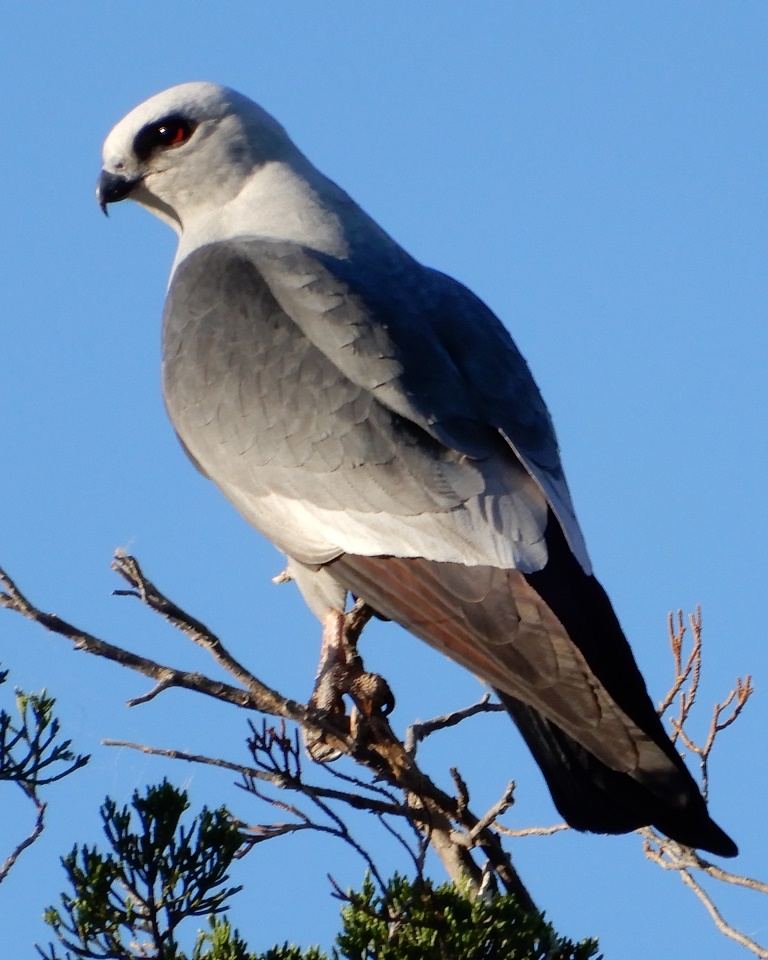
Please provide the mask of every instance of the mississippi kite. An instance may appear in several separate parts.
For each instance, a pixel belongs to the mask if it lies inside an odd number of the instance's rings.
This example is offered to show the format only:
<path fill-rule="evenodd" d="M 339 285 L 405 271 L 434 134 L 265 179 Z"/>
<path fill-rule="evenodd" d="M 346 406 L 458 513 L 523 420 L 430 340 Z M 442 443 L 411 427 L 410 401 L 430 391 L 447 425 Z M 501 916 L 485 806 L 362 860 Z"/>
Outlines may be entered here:
<path fill-rule="evenodd" d="M 163 388 L 169 416 L 188 455 L 254 527 L 281 549 L 308 604 L 332 634 L 351 593 L 467 668 L 496 690 L 532 751 L 563 817 L 576 829 L 619 834 L 649 823 L 684 844 L 732 857 L 737 846 L 712 820 L 693 778 L 664 731 L 609 600 L 593 574 L 565 479 L 549 414 L 530 372 L 507 331 L 486 305 L 460 283 L 415 261 L 340 189 L 312 166 L 273 118 L 246 97 L 215 84 L 191 83 L 171 88 L 138 106 L 113 129 L 106 140 L 97 192 L 101 206 L 130 197 L 171 226 L 180 237 L 163 317 Z"/>

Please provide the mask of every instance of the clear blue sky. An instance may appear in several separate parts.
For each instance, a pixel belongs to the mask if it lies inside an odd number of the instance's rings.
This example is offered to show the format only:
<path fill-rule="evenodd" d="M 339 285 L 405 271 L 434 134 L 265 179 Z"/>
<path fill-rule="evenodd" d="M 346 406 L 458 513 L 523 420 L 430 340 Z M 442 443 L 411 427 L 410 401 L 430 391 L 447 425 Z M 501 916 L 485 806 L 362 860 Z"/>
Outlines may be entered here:
<path fill-rule="evenodd" d="M 276 115 L 314 162 L 342 185 L 414 255 L 466 282 L 500 314 L 526 355 L 554 416 L 574 497 L 599 576 L 612 598 L 656 698 L 671 675 L 664 630 L 667 610 L 703 604 L 707 646 L 703 704 L 728 691 L 736 675 L 752 672 L 758 692 L 739 726 L 725 736 L 713 770 L 712 811 L 744 851 L 735 866 L 749 875 L 768 875 L 766 831 L 768 684 L 764 609 L 768 515 L 765 511 L 768 203 L 768 6 L 763 2 L 542 3 L 536 0 L 425 3 L 293 0 L 266 2 L 88 4 L 7 3 L 0 14 L 1 170 L 0 561 L 37 603 L 103 636 L 166 661 L 204 670 L 207 660 L 133 602 L 109 596 L 118 583 L 108 566 L 114 547 L 134 551 L 158 585 L 214 628 L 262 678 L 299 699 L 311 689 L 319 630 L 291 588 L 270 585 L 281 560 L 188 464 L 166 422 L 159 390 L 159 316 L 175 242 L 169 229 L 126 203 L 105 221 L 92 198 L 103 138 L 115 121 L 142 99 L 176 82 L 207 78 L 239 88 Z M 130 711 L 123 702 L 148 688 L 138 676 L 72 652 L 66 644 L 6 613 L 0 617 L 0 659 L 17 685 L 56 694 L 65 732 L 94 757 L 89 769 L 50 791 L 50 829 L 0 889 L 0 935 L 6 957 L 32 957 L 31 941 L 48 937 L 39 915 L 64 887 L 57 858 L 76 841 L 100 841 L 96 809 L 107 792 L 125 802 L 134 787 L 168 774 L 191 789 L 195 802 L 226 800 L 245 821 L 264 814 L 227 780 L 97 745 L 106 736 L 244 758 L 245 716 L 179 692 Z M 744 954 L 719 936 L 680 881 L 644 861 L 637 837 L 607 839 L 573 834 L 515 843 L 515 858 L 535 897 L 563 933 L 600 936 L 606 956 L 632 960 L 687 956 L 728 960 Z M 256 949 L 285 939 L 328 944 L 338 921 L 325 873 L 345 884 L 359 882 L 363 867 L 337 845 L 285 838 L 244 861 L 236 879 L 247 884 L 232 917 Z M 454 761 L 471 781 L 479 807 L 495 799 L 511 776 L 519 783 L 512 824 L 552 823 L 557 815 L 512 726 L 499 718 L 435 745 L 429 757 L 440 780 Z M 368 662 L 388 673 L 399 699 L 398 727 L 474 700 L 478 683 L 392 626 L 379 625 L 364 645 Z M 768 941 L 765 906 L 740 893 L 723 892 L 722 909 L 759 940 Z M 29 813 L 8 789 L 1 795 L 0 858 L 29 824 Z"/>

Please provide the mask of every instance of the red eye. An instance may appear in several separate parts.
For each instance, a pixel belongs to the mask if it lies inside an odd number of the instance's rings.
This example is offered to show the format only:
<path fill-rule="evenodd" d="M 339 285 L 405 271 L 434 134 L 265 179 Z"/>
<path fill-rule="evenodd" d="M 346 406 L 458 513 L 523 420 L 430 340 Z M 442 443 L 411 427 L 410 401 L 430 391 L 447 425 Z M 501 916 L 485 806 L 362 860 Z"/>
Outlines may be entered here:
<path fill-rule="evenodd" d="M 146 126 L 138 133 L 134 141 L 134 152 L 139 160 L 145 162 L 155 151 L 181 145 L 191 138 L 196 126 L 184 117 L 174 116 Z"/>
<path fill-rule="evenodd" d="M 157 132 L 158 139 L 163 145 L 168 146 L 176 145 L 184 142 L 189 138 L 190 130 L 186 124 L 178 123 L 174 125 L 165 124 L 158 127 Z"/>

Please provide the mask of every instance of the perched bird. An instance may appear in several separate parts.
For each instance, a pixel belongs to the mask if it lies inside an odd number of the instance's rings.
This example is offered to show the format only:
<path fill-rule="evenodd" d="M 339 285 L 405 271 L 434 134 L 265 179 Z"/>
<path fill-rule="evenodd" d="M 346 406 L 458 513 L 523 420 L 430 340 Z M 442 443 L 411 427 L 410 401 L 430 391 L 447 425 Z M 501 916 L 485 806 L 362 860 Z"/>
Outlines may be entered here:
<path fill-rule="evenodd" d="M 125 198 L 135 200 L 173 228 L 180 237 L 163 316 L 163 388 L 168 413 L 187 453 L 251 524 L 288 556 L 291 574 L 324 627 L 325 644 L 334 644 L 350 593 L 467 668 L 496 690 L 538 762 L 560 814 L 576 829 L 616 834 L 649 824 L 683 844 L 731 857 L 738 849 L 711 819 L 698 788 L 662 727 L 614 611 L 592 570 L 564 476 L 550 416 L 524 360 L 504 326 L 483 302 L 457 281 L 414 260 L 337 186 L 312 166 L 274 119 L 252 101 L 229 89 L 209 83 L 186 83 L 160 93 L 132 110 L 107 136 L 96 194 L 102 207 Z"/>

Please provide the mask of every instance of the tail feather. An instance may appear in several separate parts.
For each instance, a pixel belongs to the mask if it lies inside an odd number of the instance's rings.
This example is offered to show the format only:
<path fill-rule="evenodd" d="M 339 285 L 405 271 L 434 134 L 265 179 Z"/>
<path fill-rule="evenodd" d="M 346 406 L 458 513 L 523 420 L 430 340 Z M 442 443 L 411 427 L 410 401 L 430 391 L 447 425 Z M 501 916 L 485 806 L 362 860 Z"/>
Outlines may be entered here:
<path fill-rule="evenodd" d="M 614 834 L 626 833 L 649 824 L 656 826 L 661 832 L 683 844 L 726 857 L 736 856 L 738 850 L 733 841 L 709 816 L 703 799 L 695 788 L 688 793 L 685 804 L 676 808 L 657 798 L 633 777 L 610 769 L 535 710 L 502 692 L 496 692 L 517 726 L 543 774 L 556 807 L 568 824 L 581 831 Z"/>

